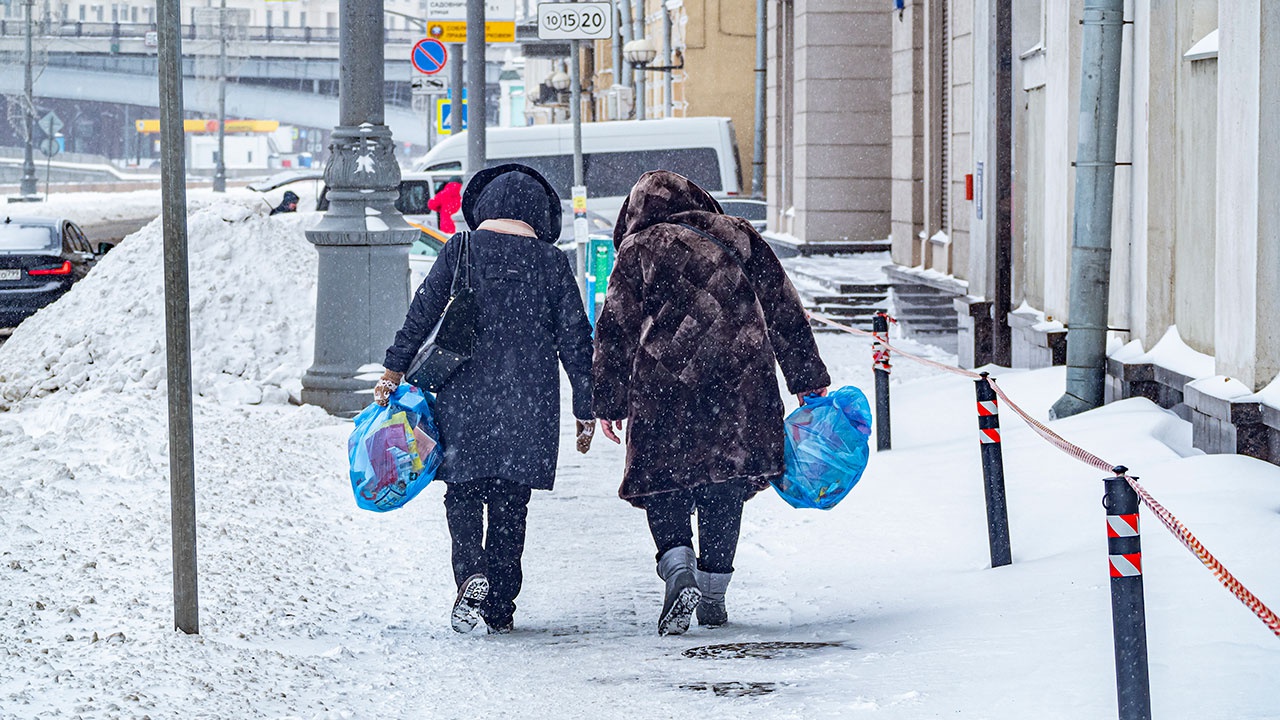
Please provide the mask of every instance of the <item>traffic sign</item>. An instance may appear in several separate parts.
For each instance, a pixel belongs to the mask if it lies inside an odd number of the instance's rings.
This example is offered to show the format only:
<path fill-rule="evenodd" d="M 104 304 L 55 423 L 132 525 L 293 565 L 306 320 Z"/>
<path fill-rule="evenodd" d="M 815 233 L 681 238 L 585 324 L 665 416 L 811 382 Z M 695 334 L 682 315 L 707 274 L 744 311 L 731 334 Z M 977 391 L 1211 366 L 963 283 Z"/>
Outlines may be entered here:
<path fill-rule="evenodd" d="M 47 136 L 52 136 L 60 132 L 63 127 L 63 123 L 60 119 L 54 112 L 50 111 L 37 122 L 37 128 Z"/>
<path fill-rule="evenodd" d="M 452 133 L 451 118 L 451 99 L 447 98 L 436 98 L 436 116 L 437 120 L 436 127 L 437 133 L 442 134 Z M 462 108 L 462 118 L 461 129 L 466 131 L 468 116 L 468 105 L 464 97 Z"/>
<path fill-rule="evenodd" d="M 549 40 L 562 39 L 583 40 L 606 39 L 613 35 L 613 5 L 609 2 L 583 2 L 563 3 L 539 3 L 538 8 L 538 39 Z"/>
<path fill-rule="evenodd" d="M 437 39 L 427 38 L 417 42 L 411 52 L 411 62 L 416 69 L 425 74 L 430 75 L 440 72 L 444 67 L 447 61 L 448 53 L 443 43 Z"/>
<path fill-rule="evenodd" d="M 56 155 L 62 151 L 65 140 L 61 134 L 51 136 L 47 136 L 39 142 L 38 146 L 42 153 L 49 157 Z"/>
<path fill-rule="evenodd" d="M 466 41 L 467 30 L 466 15 L 466 0 L 427 0 L 427 33 L 430 38 L 446 43 L 462 43 Z M 485 38 L 487 43 L 515 43 L 515 0 L 486 0 L 485 15 Z"/>

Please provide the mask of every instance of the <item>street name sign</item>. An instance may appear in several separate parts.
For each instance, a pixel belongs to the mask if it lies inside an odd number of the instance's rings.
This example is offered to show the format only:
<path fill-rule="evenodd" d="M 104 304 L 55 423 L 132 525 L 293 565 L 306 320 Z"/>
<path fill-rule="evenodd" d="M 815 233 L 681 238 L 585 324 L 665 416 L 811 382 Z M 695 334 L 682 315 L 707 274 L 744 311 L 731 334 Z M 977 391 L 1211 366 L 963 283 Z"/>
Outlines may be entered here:
<path fill-rule="evenodd" d="M 467 30 L 466 15 L 466 0 L 427 0 L 427 32 L 430 38 L 446 43 L 462 43 L 466 41 Z M 515 43 L 515 26 L 516 4 L 515 0 L 486 0 L 485 31 L 486 43 Z"/>
<path fill-rule="evenodd" d="M 411 61 L 414 67 L 423 74 L 430 75 L 440 72 L 445 66 L 448 55 L 445 45 L 441 41 L 430 38 L 426 38 L 417 42 L 411 52 Z"/>
<path fill-rule="evenodd" d="M 585 40 L 608 39 L 613 35 L 613 5 L 609 2 L 542 3 L 538 5 L 538 39 L 549 40 L 569 39 L 574 40 Z"/>

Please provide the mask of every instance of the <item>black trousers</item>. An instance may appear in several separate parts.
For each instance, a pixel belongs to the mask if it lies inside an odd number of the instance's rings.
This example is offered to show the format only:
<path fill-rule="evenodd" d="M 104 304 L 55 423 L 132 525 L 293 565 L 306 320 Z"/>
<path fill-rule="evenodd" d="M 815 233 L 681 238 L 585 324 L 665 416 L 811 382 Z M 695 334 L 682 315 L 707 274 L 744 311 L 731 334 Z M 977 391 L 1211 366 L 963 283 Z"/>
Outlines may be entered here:
<path fill-rule="evenodd" d="M 717 573 L 733 573 L 733 562 L 739 537 L 743 507 L 746 495 L 746 484 L 739 482 L 709 484 L 692 489 L 656 494 L 645 499 L 645 507 L 651 532 L 656 546 L 658 560 L 670 549 L 683 546 L 693 548 L 692 515 L 696 509 L 698 520 L 698 568 L 704 572 Z"/>
<path fill-rule="evenodd" d="M 473 574 L 484 574 L 490 583 L 490 591 L 481 608 L 481 615 L 488 624 L 509 624 L 516 610 L 515 599 L 520 591 L 523 577 L 521 563 L 526 531 L 527 506 L 531 496 L 530 488 L 514 482 L 498 479 L 485 479 L 448 484 L 444 499 L 447 521 L 452 540 L 452 567 L 458 587 Z"/>

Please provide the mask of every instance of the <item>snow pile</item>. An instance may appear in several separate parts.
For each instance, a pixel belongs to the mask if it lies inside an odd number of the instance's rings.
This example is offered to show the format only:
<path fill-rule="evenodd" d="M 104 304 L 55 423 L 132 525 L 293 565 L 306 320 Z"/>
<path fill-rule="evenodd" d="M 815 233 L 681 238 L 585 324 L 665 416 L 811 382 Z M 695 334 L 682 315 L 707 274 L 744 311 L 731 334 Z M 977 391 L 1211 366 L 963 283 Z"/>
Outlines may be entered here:
<path fill-rule="evenodd" d="M 161 194 L 158 190 L 138 190 L 123 192 L 90 192 L 60 193 L 56 190 L 40 202 L 24 203 L 20 206 L 9 205 L 6 212 L 15 215 L 24 215 L 65 217 L 83 225 L 94 223 L 133 219 L 159 215 L 162 207 Z M 257 194 L 243 188 L 230 189 L 227 194 L 218 194 L 207 188 L 193 188 L 187 190 L 188 207 L 193 209 L 224 202 L 228 197 L 251 204 L 256 207 L 264 207 L 264 203 Z"/>
<path fill-rule="evenodd" d="M 194 392 L 229 402 L 287 402 L 311 358 L 314 333 L 316 255 L 303 233 L 319 216 L 267 216 L 247 202 L 223 201 L 191 214 L 188 223 L 191 324 Z M 163 283 L 163 240 L 159 219 L 123 241 L 65 296 L 20 325 L 0 351 L 0 410 L 26 398 L 95 388 L 111 392 L 162 390 L 166 373 Z"/>

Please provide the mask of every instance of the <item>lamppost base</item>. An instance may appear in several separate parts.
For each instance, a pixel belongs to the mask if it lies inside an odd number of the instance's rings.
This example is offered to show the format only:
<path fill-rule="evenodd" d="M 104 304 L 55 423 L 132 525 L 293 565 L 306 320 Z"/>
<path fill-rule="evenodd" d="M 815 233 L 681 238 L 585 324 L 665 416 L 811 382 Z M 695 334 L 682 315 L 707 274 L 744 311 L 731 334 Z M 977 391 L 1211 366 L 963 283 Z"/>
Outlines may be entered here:
<path fill-rule="evenodd" d="M 10 203 L 33 202 L 41 202 L 45 197 L 38 195 L 23 195 L 9 196 L 6 200 Z"/>
<path fill-rule="evenodd" d="M 341 417 L 353 417 L 370 404 L 373 399 L 373 387 L 381 372 L 351 374 L 311 368 L 303 375 L 302 382 L 301 401 L 305 404 L 316 405 L 326 410 L 329 414 Z"/>

